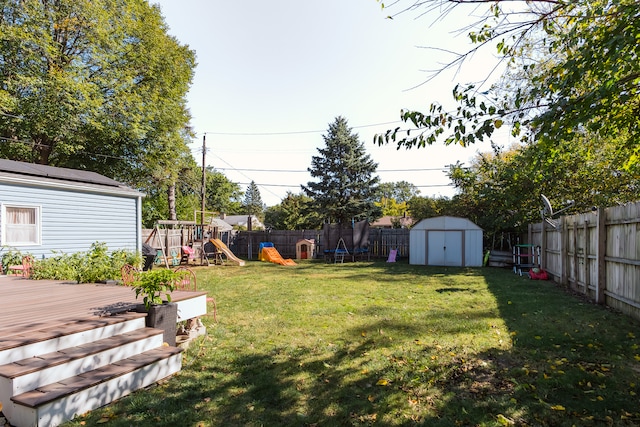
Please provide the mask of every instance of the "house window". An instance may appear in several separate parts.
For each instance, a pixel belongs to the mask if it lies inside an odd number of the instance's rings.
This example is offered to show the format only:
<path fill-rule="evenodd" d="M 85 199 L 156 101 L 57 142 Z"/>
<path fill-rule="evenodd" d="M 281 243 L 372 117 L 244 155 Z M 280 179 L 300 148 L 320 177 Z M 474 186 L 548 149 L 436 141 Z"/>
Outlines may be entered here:
<path fill-rule="evenodd" d="M 36 206 L 22 206 L 2 205 L 2 223 L 3 227 L 2 240 L 2 244 L 10 246 L 38 245 L 42 242 L 40 238 L 41 222 L 40 207 Z"/>

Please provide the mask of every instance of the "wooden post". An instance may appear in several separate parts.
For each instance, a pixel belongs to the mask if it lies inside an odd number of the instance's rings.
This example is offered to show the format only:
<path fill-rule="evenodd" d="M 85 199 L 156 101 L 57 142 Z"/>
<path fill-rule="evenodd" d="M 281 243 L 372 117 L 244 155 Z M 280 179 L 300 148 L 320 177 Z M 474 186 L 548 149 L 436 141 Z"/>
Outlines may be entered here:
<path fill-rule="evenodd" d="M 590 282 L 589 267 L 589 222 L 586 218 L 583 225 L 584 239 L 584 246 L 583 255 L 584 263 L 583 267 L 584 279 L 584 284 L 585 288 L 584 291 L 585 295 L 589 295 L 589 286 Z"/>
<path fill-rule="evenodd" d="M 561 233 L 560 240 L 560 251 L 561 255 L 560 258 L 561 282 L 564 286 L 568 284 L 568 252 L 567 248 L 568 240 L 568 227 L 564 218 L 565 217 L 560 217 L 560 224 L 559 228 Z"/>
<path fill-rule="evenodd" d="M 606 238 L 605 209 L 600 207 L 597 211 L 597 249 L 596 254 L 597 276 L 595 296 L 595 300 L 597 304 L 605 304 L 606 276 L 606 263 L 605 259 L 606 253 Z"/>
<path fill-rule="evenodd" d="M 545 221 L 543 220 L 540 225 L 541 225 L 541 247 L 540 252 L 541 250 L 540 257 L 540 268 L 542 269 L 546 269 L 547 260 L 547 256 L 546 252 L 547 248 L 547 236 L 545 224 Z"/>
<path fill-rule="evenodd" d="M 573 280 L 575 290 L 577 290 L 578 284 L 578 249 L 577 226 L 577 222 L 574 217 L 574 221 L 572 225 L 573 234 L 572 238 L 573 248 L 573 256 L 572 254 L 573 262 L 573 266 L 572 273 L 574 281 Z"/>
<path fill-rule="evenodd" d="M 201 207 L 200 224 L 204 224 L 205 211 L 206 203 L 205 204 L 206 196 L 206 132 L 203 136 L 202 159 L 202 172 L 201 195 Z"/>

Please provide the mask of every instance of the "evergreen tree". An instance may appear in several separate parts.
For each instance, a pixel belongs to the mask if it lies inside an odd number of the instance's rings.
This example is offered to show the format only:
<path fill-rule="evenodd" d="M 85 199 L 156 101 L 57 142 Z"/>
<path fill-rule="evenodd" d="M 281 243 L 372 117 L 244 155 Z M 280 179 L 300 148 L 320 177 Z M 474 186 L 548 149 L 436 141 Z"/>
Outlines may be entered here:
<path fill-rule="evenodd" d="M 259 189 L 254 181 L 251 181 L 245 193 L 243 205 L 245 212 L 249 215 L 255 215 L 259 218 L 262 218 L 265 207 L 262 201 Z"/>
<path fill-rule="evenodd" d="M 374 175 L 378 166 L 365 151 L 364 145 L 348 126 L 346 118 L 337 117 L 334 123 L 329 125 L 328 133 L 323 136 L 326 146 L 318 149 L 320 155 L 312 157 L 311 167 L 307 169 L 317 181 L 311 181 L 302 187 L 305 193 L 314 200 L 313 204 L 319 213 L 328 221 L 348 223 L 352 220 L 375 219 L 381 216 L 380 208 L 375 205 L 376 200 L 379 177 Z"/>

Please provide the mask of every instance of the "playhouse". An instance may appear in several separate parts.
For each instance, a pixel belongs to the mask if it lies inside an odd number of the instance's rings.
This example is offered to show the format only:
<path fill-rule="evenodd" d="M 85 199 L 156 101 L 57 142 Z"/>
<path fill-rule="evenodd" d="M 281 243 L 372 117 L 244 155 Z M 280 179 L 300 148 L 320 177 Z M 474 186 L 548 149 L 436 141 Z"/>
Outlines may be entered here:
<path fill-rule="evenodd" d="M 301 239 L 296 242 L 296 259 L 300 260 L 301 259 L 313 259 L 315 254 L 315 239 Z"/>

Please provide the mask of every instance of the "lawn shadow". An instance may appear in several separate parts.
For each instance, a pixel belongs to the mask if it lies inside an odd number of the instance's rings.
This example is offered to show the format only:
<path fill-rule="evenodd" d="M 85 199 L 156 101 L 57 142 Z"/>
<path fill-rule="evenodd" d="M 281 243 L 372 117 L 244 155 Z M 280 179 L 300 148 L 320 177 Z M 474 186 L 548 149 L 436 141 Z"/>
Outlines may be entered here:
<path fill-rule="evenodd" d="M 385 264 L 379 279 L 386 285 L 407 288 L 404 297 L 416 295 L 424 309 L 416 315 L 400 316 L 404 300 L 367 300 L 359 307 L 329 311 L 328 316 L 354 316 L 363 322 L 341 327 L 339 336 L 296 346 L 295 339 L 274 341 L 274 345 L 249 348 L 251 339 L 235 337 L 251 332 L 220 323 L 216 345 L 210 344 L 215 334 L 196 340 L 185 354 L 185 366 L 178 379 L 148 390 L 144 399 L 135 396 L 113 406 L 114 417 L 107 424 L 116 427 L 135 425 L 246 426 L 328 426 L 387 425 L 464 426 L 485 425 L 556 426 L 639 425 L 638 399 L 631 384 L 639 378 L 634 358 L 638 353 L 638 323 L 620 315 L 574 298 L 550 282 L 534 282 L 501 269 L 419 268 Z M 475 353 L 464 353 L 459 338 L 480 335 L 490 327 L 503 344 Z M 351 280 L 370 280 L 365 263 L 343 269 Z M 467 306 L 469 300 L 488 292 L 496 304 Z M 453 303 L 464 305 L 464 319 L 447 307 Z M 428 339 L 435 328 L 440 336 L 456 337 L 447 342 Z M 90 414 L 86 425 L 95 425 L 105 413 Z M 455 280 L 455 275 L 472 277 L 472 282 Z M 504 324 L 491 325 L 497 316 Z"/>

